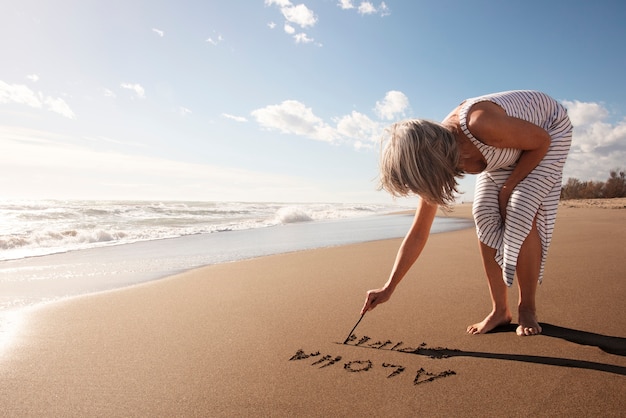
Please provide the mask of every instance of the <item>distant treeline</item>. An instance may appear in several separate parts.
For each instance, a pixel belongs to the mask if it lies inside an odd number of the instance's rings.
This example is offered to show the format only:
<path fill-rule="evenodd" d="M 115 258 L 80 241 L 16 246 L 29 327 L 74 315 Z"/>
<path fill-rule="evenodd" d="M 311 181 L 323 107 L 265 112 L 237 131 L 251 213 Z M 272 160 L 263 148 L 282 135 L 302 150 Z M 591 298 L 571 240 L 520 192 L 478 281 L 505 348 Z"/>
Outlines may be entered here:
<path fill-rule="evenodd" d="M 583 199 L 606 198 L 611 198 L 626 197 L 626 171 L 616 169 L 610 171 L 609 177 L 605 182 L 597 181 L 581 181 L 575 178 L 569 178 L 561 190 L 561 199 L 565 200 L 570 199 Z"/>

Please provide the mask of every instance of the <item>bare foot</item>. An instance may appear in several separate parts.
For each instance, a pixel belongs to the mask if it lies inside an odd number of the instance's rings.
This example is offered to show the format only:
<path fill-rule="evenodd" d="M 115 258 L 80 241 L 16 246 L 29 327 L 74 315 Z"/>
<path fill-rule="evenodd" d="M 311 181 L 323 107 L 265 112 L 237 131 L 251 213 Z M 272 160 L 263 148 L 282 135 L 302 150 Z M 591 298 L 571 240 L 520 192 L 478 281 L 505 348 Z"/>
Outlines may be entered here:
<path fill-rule="evenodd" d="M 535 312 L 530 310 L 526 310 L 520 309 L 518 315 L 519 313 L 519 325 L 516 330 L 517 335 L 522 336 L 528 336 L 541 334 L 542 329 L 537 320 Z"/>
<path fill-rule="evenodd" d="M 468 334 L 483 334 L 488 332 L 499 326 L 509 324 L 512 319 L 512 315 L 508 309 L 503 312 L 498 312 L 492 311 L 482 322 L 478 323 L 468 326 L 467 331 Z"/>

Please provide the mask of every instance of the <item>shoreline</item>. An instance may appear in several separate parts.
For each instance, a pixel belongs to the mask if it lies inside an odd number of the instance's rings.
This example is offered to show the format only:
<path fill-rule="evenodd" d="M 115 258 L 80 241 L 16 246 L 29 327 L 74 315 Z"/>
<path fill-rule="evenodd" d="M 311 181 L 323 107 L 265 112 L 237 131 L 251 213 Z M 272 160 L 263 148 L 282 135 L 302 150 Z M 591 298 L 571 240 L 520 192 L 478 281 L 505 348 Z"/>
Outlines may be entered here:
<path fill-rule="evenodd" d="M 621 278 L 626 268 L 623 252 L 626 230 L 615 225 L 626 225 L 626 210 L 566 207 L 559 211 L 544 283 L 538 288 L 539 320 L 545 327 L 542 336 L 520 338 L 507 328 L 483 336 L 467 336 L 464 327 L 485 315 L 490 303 L 472 228 L 432 235 L 423 253 L 390 301 L 368 314 L 354 332 L 359 340 L 341 344 L 357 319 L 366 290 L 384 283 L 393 262 L 400 238 L 280 254 L 195 269 L 165 279 L 43 306 L 28 313 L 0 365 L 0 402 L 9 416 L 331 416 L 419 416 L 575 416 L 620 416 L 626 408 L 626 322 L 621 307 L 626 296 L 626 286 Z M 493 402 L 493 387 L 505 387 L 510 395 L 504 402 Z M 511 290 L 511 305 L 515 304 L 517 291 Z M 468 214 L 466 206 L 455 215 Z"/>
<path fill-rule="evenodd" d="M 412 216 L 395 214 L 358 217 L 335 220 L 305 222 L 262 228 L 197 235 L 100 247 L 30 258 L 0 262 L 0 312 L 34 305 L 40 302 L 105 291 L 160 279 L 189 270 L 209 265 L 237 261 L 269 255 L 349 244 L 404 236 L 412 221 Z M 433 226 L 434 232 L 470 227 L 467 221 L 449 217 L 439 219 Z"/>

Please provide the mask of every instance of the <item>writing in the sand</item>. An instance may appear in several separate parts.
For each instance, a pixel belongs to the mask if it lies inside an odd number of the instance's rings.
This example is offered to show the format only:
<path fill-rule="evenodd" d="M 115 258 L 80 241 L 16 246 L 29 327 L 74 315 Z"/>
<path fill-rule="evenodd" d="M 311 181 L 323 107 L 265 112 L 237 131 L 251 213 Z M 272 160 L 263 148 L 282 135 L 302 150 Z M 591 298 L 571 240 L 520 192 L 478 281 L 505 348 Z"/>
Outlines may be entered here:
<path fill-rule="evenodd" d="M 328 354 L 322 355 L 321 351 L 316 351 L 308 353 L 300 349 L 288 360 L 292 361 L 307 360 L 313 360 L 310 366 L 316 366 L 321 369 L 337 365 L 343 365 L 343 369 L 348 372 L 368 372 L 382 367 L 382 370 L 385 370 L 386 378 L 393 378 L 401 375 L 406 371 L 406 367 L 400 364 L 384 362 L 379 364 L 375 363 L 370 360 L 351 360 L 346 362 L 342 362 L 342 356 L 337 356 Z M 444 353 L 450 349 L 438 348 L 428 348 L 425 343 L 421 344 L 418 348 L 406 347 L 402 348 L 403 342 L 393 344 L 391 340 L 383 341 L 378 341 L 370 343 L 371 338 L 366 336 L 359 339 L 353 335 L 343 344 L 380 350 L 385 350 L 416 354 L 426 354 L 433 358 L 443 358 L 448 356 Z M 414 376 L 413 381 L 413 385 L 419 385 L 425 383 L 432 382 L 438 379 L 454 375 L 457 373 L 452 370 L 447 370 L 440 372 L 430 372 L 420 367 Z"/>

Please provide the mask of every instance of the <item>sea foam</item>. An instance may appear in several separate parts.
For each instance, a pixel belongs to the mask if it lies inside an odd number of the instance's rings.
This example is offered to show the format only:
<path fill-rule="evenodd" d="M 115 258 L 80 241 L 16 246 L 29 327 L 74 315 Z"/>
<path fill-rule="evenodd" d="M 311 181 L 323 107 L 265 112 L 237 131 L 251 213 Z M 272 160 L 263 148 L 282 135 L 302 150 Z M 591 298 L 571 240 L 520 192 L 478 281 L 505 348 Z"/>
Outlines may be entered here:
<path fill-rule="evenodd" d="M 321 203 L 301 204 L 230 202 L 150 202 L 128 201 L 48 201 L 0 202 L 0 261 L 93 248 L 201 234 L 252 229 L 292 223 L 351 218 L 398 210 L 398 206 L 351 204 Z"/>

